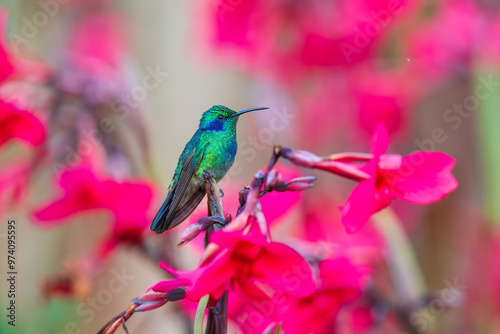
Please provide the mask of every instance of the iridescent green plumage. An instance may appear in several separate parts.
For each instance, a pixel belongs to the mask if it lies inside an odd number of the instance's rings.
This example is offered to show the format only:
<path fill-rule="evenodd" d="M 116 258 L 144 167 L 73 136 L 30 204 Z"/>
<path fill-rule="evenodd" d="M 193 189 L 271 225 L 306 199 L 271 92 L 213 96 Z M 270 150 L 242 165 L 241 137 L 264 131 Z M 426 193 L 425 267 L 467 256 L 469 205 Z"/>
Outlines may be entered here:
<path fill-rule="evenodd" d="M 165 201 L 151 224 L 151 230 L 159 234 L 180 224 L 198 205 L 205 195 L 205 186 L 202 180 L 203 169 L 214 175 L 218 183 L 229 170 L 233 163 L 237 151 L 236 132 L 236 126 L 240 115 L 249 111 L 260 110 L 268 108 L 258 108 L 246 110 L 237 113 L 227 107 L 216 105 L 205 112 L 201 118 L 199 127 L 191 139 L 186 145 L 179 159 L 173 179 L 168 189 L 168 193 Z"/>

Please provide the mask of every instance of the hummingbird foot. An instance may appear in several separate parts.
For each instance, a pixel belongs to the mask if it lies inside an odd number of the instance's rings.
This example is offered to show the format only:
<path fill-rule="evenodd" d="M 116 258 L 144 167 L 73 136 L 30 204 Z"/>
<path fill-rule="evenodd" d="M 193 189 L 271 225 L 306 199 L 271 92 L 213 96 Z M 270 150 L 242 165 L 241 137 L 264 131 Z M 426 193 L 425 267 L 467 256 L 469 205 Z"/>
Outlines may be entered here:
<path fill-rule="evenodd" d="M 203 219 L 205 219 L 207 220 L 207 224 L 209 224 L 208 221 L 210 221 L 213 223 L 210 225 L 217 224 L 224 226 L 227 223 L 225 218 L 224 217 L 216 216 L 206 216 L 208 217 L 201 218 L 200 221 Z"/>
<path fill-rule="evenodd" d="M 219 188 L 219 191 L 221 195 L 221 197 L 224 197 L 224 193 L 223 189 Z"/>

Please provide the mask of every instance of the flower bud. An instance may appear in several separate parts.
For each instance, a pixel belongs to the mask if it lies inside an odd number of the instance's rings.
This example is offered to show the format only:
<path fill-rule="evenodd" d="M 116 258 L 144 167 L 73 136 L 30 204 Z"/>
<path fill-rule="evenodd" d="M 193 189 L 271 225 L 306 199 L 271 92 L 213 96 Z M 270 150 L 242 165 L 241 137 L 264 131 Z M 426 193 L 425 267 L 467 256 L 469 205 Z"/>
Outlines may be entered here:
<path fill-rule="evenodd" d="M 294 164 L 298 166 L 304 167 L 313 168 L 315 164 L 319 162 L 321 159 L 320 157 L 310 152 L 301 150 L 294 150 L 288 147 L 283 147 L 281 150 L 281 156 Z"/>
<path fill-rule="evenodd" d="M 200 219 L 195 223 L 188 226 L 181 235 L 181 242 L 176 247 L 180 247 L 185 244 L 192 240 L 197 236 L 203 231 L 204 231 L 214 224 L 218 224 L 225 225 L 226 221 L 223 217 L 213 216 L 209 217 L 207 216 Z"/>
<path fill-rule="evenodd" d="M 169 301 L 177 301 L 185 298 L 185 293 L 186 289 L 184 286 L 190 285 L 190 281 L 183 279 L 174 279 L 172 280 L 161 281 L 148 288 L 144 294 L 132 300 L 135 303 L 139 305 L 135 310 L 136 312 L 140 312 L 152 310 L 162 306 Z"/>
<path fill-rule="evenodd" d="M 360 169 L 358 165 L 350 163 L 347 163 L 330 160 L 323 160 L 315 165 L 315 168 L 333 173 L 343 177 L 358 181 L 365 179 L 369 179 L 370 175 Z"/>
<path fill-rule="evenodd" d="M 302 176 L 304 177 L 299 177 L 291 180 L 287 182 L 286 189 L 288 191 L 299 191 L 307 189 L 312 187 L 317 178 L 313 176 Z"/>
<path fill-rule="evenodd" d="M 138 298 L 133 299 L 132 301 L 137 304 L 139 304 L 139 306 L 135 308 L 135 312 L 143 312 L 153 310 L 162 306 L 168 301 L 165 293 L 160 293 L 152 292 L 150 293 L 146 293 L 146 294 Z M 151 297 L 146 297 L 145 295 L 151 295 Z M 141 300 L 141 298 L 146 300 Z M 148 300 L 151 299 L 151 301 Z"/>

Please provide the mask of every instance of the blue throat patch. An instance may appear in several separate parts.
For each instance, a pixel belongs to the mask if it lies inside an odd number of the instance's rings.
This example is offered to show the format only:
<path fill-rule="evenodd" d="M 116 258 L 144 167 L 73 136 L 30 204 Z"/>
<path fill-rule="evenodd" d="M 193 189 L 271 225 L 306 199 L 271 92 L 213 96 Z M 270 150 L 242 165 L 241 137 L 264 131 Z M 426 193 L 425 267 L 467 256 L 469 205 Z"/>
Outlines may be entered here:
<path fill-rule="evenodd" d="M 206 131 L 222 131 L 223 129 L 223 121 L 213 120 L 209 122 L 207 126 L 201 129 L 201 130 Z"/>

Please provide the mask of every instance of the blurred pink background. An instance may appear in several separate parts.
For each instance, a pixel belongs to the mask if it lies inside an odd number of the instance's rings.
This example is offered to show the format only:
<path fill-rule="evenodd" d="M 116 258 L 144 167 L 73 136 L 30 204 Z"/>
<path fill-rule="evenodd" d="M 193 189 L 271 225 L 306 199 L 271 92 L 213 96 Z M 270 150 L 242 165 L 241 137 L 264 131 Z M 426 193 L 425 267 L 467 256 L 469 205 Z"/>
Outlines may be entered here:
<path fill-rule="evenodd" d="M 159 259 L 184 270 L 196 266 L 202 253 L 201 239 L 178 249 L 179 236 L 188 223 L 157 237 L 148 226 L 164 198 L 180 153 L 197 128 L 202 113 L 216 103 L 238 110 L 256 107 L 271 108 L 243 116 L 238 123 L 238 151 L 234 166 L 222 182 L 224 210 L 235 214 L 237 191 L 268 163 L 275 143 L 324 155 L 342 152 L 369 152 L 371 135 L 379 121 L 385 124 L 392 141 L 388 152 L 406 155 L 416 151 L 442 151 L 457 160 L 453 173 L 460 186 L 440 202 L 422 207 L 397 200 L 390 205 L 406 235 L 425 284 L 420 298 L 407 314 L 397 291 L 401 284 L 389 269 L 393 251 L 380 234 L 380 223 L 370 222 L 356 234 L 348 235 L 340 222 L 340 209 L 355 183 L 326 173 L 301 169 L 280 161 L 282 175 L 317 175 L 315 187 L 299 193 L 272 194 L 261 203 L 275 239 L 290 245 L 303 254 L 323 246 L 350 259 L 356 265 L 369 267 L 363 297 L 332 313 L 318 333 L 497 333 L 499 329 L 500 269 L 498 265 L 500 210 L 500 5 L 494 1 L 316 0 L 202 0 L 198 1 L 20 0 L 1 1 L 3 34 L 0 71 L 0 97 L 5 115 L 17 115 L 0 118 L 0 250 L 7 252 L 7 220 L 16 220 L 18 286 L 16 327 L 9 326 L 2 315 L 0 333 L 94 333 L 153 284 L 168 277 L 158 266 Z M 137 314 L 126 324 L 130 333 L 192 333 L 193 303 L 170 303 L 155 311 Z M 265 327 L 251 326 L 241 316 L 262 316 L 236 299 L 230 308 L 230 333 L 262 333 Z M 0 282 L 0 301 L 3 311 L 8 305 L 6 280 Z M 200 205 L 193 217 L 205 216 L 205 205 Z M 6 260 L 0 260 L 0 273 L 8 272 Z"/>

